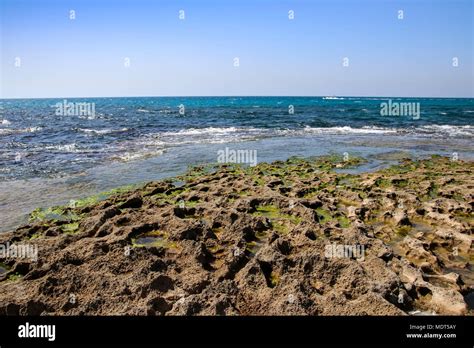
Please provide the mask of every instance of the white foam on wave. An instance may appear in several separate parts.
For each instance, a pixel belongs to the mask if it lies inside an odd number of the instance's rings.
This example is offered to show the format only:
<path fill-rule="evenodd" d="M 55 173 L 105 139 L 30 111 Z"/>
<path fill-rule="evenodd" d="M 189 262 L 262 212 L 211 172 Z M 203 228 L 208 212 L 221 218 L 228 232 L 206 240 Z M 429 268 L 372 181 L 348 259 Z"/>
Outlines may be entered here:
<path fill-rule="evenodd" d="M 22 130 L 22 131 L 26 132 L 31 133 L 37 132 L 42 130 L 44 128 L 37 126 L 33 127 L 29 127 Z"/>
<path fill-rule="evenodd" d="M 357 128 L 348 126 L 328 127 L 314 127 L 308 126 L 296 129 L 276 129 L 245 127 L 219 127 L 189 128 L 171 132 L 164 132 L 145 134 L 136 138 L 122 141 L 106 147 L 102 150 L 112 159 L 125 162 L 129 162 L 162 155 L 167 148 L 181 145 L 204 144 L 213 144 L 256 140 L 269 137 L 298 137 L 334 135 L 338 136 L 351 135 L 355 136 L 376 135 L 400 135 L 439 136 L 451 136 L 455 135 L 474 136 L 474 127 L 469 125 L 463 126 L 441 125 L 426 125 L 417 127 L 405 128 L 394 128 L 371 126 L 366 126 Z M 75 143 L 69 144 L 51 145 L 41 148 L 44 150 L 57 151 L 65 153 L 98 151 L 78 148 Z M 102 130 L 82 129 L 83 132 L 94 134 L 101 131 L 105 134 L 113 129 Z"/>
<path fill-rule="evenodd" d="M 469 125 L 462 126 L 448 125 L 427 125 L 423 126 L 410 128 L 390 128 L 370 126 L 366 126 L 359 128 L 354 128 L 349 126 L 329 127 L 313 127 L 307 126 L 302 130 L 289 129 L 277 131 L 278 134 L 283 135 L 293 135 L 314 134 L 328 135 L 332 134 L 336 135 L 353 134 L 367 135 L 374 134 L 395 134 L 399 135 L 406 134 L 433 134 L 441 136 L 474 136 L 474 127 Z"/>
<path fill-rule="evenodd" d="M 306 126 L 305 128 L 293 129 L 277 129 L 244 127 L 222 127 L 190 128 L 172 132 L 166 132 L 149 134 L 132 141 L 134 146 L 147 147 L 161 147 L 191 144 L 214 144 L 241 141 L 255 140 L 261 138 L 276 136 L 300 136 L 333 134 L 337 135 L 352 134 L 395 134 L 399 130 L 392 128 L 371 127 L 353 128 L 349 126 L 333 127 L 314 127 Z"/>
<path fill-rule="evenodd" d="M 70 144 L 60 145 L 56 148 L 59 150 L 67 152 L 76 152 L 76 144 L 74 143 Z"/>
<path fill-rule="evenodd" d="M 272 131 L 268 129 L 253 128 L 251 127 L 207 127 L 205 128 L 191 128 L 185 129 L 175 132 L 164 132 L 155 135 L 161 138 L 168 145 L 198 144 L 202 144 L 206 143 L 211 144 L 250 140 L 255 139 L 270 133 Z"/>
<path fill-rule="evenodd" d="M 122 141 L 108 150 L 117 153 L 111 158 L 121 161 L 127 162 L 155 156 L 162 155 L 166 148 L 175 146 L 195 144 L 214 144 L 241 141 L 255 139 L 265 131 L 269 132 L 270 130 L 242 127 L 207 127 L 203 128 L 190 128 L 174 131 L 146 134 L 135 139 Z"/>
<path fill-rule="evenodd" d="M 79 118 L 82 119 L 91 120 L 95 120 L 97 117 L 97 115 L 80 115 Z M 101 118 L 103 117 L 98 117 Z"/>
<path fill-rule="evenodd" d="M 214 144 L 243 141 L 255 139 L 262 133 L 263 129 L 239 127 L 227 127 L 223 128 L 215 127 L 208 127 L 204 128 L 190 128 L 172 132 L 165 132 L 146 134 L 134 139 L 126 140 L 114 145 L 109 151 L 121 153 L 112 157 L 122 161 L 128 161 L 162 154 L 163 150 L 169 147 L 194 144 Z"/>
<path fill-rule="evenodd" d="M 35 127 L 29 127 L 21 129 L 8 129 L 0 128 L 0 135 L 20 134 L 23 133 L 34 133 L 42 130 L 44 128 L 37 126 Z"/>
<path fill-rule="evenodd" d="M 148 158 L 154 156 L 159 156 L 163 154 L 165 150 L 156 150 L 154 151 L 147 151 L 131 153 L 130 152 L 126 152 L 122 154 L 113 157 L 113 159 L 116 159 L 123 162 L 128 162 L 141 159 Z"/>
<path fill-rule="evenodd" d="M 4 129 L 0 128 L 0 135 L 8 135 L 14 133 L 14 130 L 8 129 Z"/>
<path fill-rule="evenodd" d="M 387 134 L 391 133 L 392 134 L 397 133 L 397 129 L 366 126 L 361 128 L 353 128 L 349 126 L 331 127 L 313 127 L 307 126 L 302 130 L 298 130 L 290 129 L 278 131 L 277 132 L 282 135 L 288 135 L 321 134 Z"/>
<path fill-rule="evenodd" d="M 469 136 L 474 136 L 474 127 L 469 125 L 460 126 L 450 125 L 426 125 L 418 128 L 421 132 L 430 133 L 436 133 L 441 135 L 456 136 L 462 135 Z"/>
<path fill-rule="evenodd" d="M 116 129 L 92 129 L 78 128 L 79 131 L 90 134 L 101 135 L 116 133 L 124 132 L 128 131 L 128 128 Z"/>
<path fill-rule="evenodd" d="M 58 151 L 61 152 L 69 152 L 73 153 L 82 151 L 78 149 L 76 144 L 75 143 L 71 143 L 69 144 L 64 144 L 52 145 L 42 146 L 39 150 Z"/>
<path fill-rule="evenodd" d="M 11 122 L 9 120 L 5 119 L 4 118 L 1 122 L 1 124 L 6 126 L 11 124 Z"/>
<path fill-rule="evenodd" d="M 275 137 L 283 137 L 342 136 L 395 136 L 412 135 L 416 136 L 443 137 L 453 135 L 473 135 L 474 130 L 472 126 L 430 125 L 416 127 L 402 128 L 374 126 L 352 127 L 348 126 L 326 127 L 315 127 L 307 126 L 303 128 L 293 129 L 260 128 L 246 127 L 217 127 L 189 128 L 173 131 L 145 134 L 133 139 L 129 139 L 105 146 L 103 150 L 109 159 L 125 162 L 141 160 L 162 155 L 167 148 L 185 145 L 231 143 Z M 82 152 L 87 150 L 78 150 L 75 146 L 61 145 L 56 151 Z M 93 133 L 101 130 L 89 130 Z"/>
<path fill-rule="evenodd" d="M 236 133 L 244 133 L 259 132 L 264 129 L 253 128 L 249 127 L 206 127 L 204 128 L 191 128 L 185 129 L 175 132 L 165 132 L 160 135 L 167 136 L 171 136 L 175 135 L 180 136 L 184 136 L 188 135 L 192 136 L 197 135 L 201 136 L 208 135 L 222 135 Z"/>
<path fill-rule="evenodd" d="M 213 134 L 219 134 L 232 133 L 237 131 L 237 127 L 228 127 L 224 128 L 214 127 L 208 127 L 204 128 L 191 128 L 185 129 L 175 132 L 166 132 L 162 134 L 169 135 L 192 135 Z"/>

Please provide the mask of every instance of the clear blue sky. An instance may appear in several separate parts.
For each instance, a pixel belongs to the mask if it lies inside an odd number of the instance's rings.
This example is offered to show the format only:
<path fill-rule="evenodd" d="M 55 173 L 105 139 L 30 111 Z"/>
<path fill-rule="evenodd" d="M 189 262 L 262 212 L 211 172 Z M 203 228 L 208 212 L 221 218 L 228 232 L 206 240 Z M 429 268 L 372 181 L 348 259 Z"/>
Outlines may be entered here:
<path fill-rule="evenodd" d="M 0 0 L 1 38 L 1 98 L 27 97 L 155 96 L 190 95 L 317 95 L 474 97 L 473 0 L 414 0 L 404 1 L 368 0 L 149 0 Z M 76 10 L 76 20 L 69 20 L 69 10 Z M 452 57 L 459 57 L 459 67 L 452 67 Z M 240 59 L 240 68 L 233 67 L 234 56 Z M 294 10 L 295 20 L 288 20 L 288 10 Z M 349 67 L 342 67 L 343 57 L 349 57 Z M 185 11 L 185 21 L 178 19 L 180 9 Z M 404 20 L 397 19 L 399 9 L 404 10 Z M 130 68 L 123 67 L 126 56 L 130 58 Z M 21 67 L 15 67 L 15 57 L 21 58 Z"/>

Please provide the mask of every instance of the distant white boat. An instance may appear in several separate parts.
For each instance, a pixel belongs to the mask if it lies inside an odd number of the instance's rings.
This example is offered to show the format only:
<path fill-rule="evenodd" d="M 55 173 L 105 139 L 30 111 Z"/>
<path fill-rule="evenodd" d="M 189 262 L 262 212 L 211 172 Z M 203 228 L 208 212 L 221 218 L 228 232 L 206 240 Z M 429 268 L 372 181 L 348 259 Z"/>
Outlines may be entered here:
<path fill-rule="evenodd" d="M 346 98 L 331 96 L 326 96 L 328 97 L 323 97 L 323 99 L 330 100 L 341 100 Z"/>

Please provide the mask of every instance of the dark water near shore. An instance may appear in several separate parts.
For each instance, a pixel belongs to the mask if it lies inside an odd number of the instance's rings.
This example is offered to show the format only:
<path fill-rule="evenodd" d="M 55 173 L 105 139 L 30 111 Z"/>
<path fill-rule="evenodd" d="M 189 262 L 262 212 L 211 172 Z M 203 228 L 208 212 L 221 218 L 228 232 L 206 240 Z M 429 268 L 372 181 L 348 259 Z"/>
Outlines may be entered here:
<path fill-rule="evenodd" d="M 381 104 L 390 98 L 263 97 L 198 97 L 170 98 L 109 98 L 67 99 L 68 102 L 94 103 L 95 115 L 58 115 L 55 103 L 62 103 L 64 99 L 1 100 L 2 110 L 0 118 L 0 231 L 9 229 L 25 221 L 26 214 L 36 207 L 60 204 L 121 185 L 148 181 L 174 175 L 184 171 L 190 163 L 217 162 L 217 152 L 227 147 L 234 149 L 257 150 L 258 162 L 287 158 L 294 155 L 307 156 L 334 153 L 366 156 L 370 161 L 362 170 L 374 170 L 395 160 L 405 154 L 420 158 L 433 153 L 449 155 L 456 151 L 460 159 L 473 159 L 474 99 L 391 98 L 392 103 L 419 103 L 420 115 L 381 116 Z M 180 105 L 184 106 L 184 115 L 180 113 Z M 294 106 L 294 115 L 288 112 Z"/>

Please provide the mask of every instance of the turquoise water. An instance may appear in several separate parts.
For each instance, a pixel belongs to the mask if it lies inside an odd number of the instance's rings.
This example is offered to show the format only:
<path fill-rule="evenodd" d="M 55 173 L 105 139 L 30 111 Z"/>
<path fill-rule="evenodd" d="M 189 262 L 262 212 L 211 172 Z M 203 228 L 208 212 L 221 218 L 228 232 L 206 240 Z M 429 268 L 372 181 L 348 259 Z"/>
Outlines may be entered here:
<path fill-rule="evenodd" d="M 373 170 L 392 162 L 399 153 L 422 157 L 433 153 L 451 155 L 455 152 L 461 158 L 473 158 L 474 114 L 474 99 L 317 97 L 182 97 L 151 98 L 109 98 L 67 99 L 67 102 L 94 103 L 95 114 L 58 114 L 56 103 L 63 103 L 63 99 L 1 100 L 2 110 L 0 117 L 0 202 L 1 230 L 9 229 L 25 221 L 26 214 L 36 207 L 63 203 L 121 185 L 154 180 L 182 172 L 191 164 L 217 162 L 217 153 L 225 148 L 255 150 L 259 162 L 287 158 L 294 155 L 307 156 L 334 153 L 365 156 L 370 160 L 363 170 Z M 419 106 L 420 114 L 381 115 L 381 105 L 389 99 L 394 103 L 415 103 Z"/>
<path fill-rule="evenodd" d="M 389 135 L 409 136 L 472 139 L 473 133 L 474 99 L 442 99 L 412 98 L 408 99 L 392 98 L 393 102 L 420 103 L 419 119 L 409 116 L 381 116 L 381 103 L 386 102 L 388 98 L 274 97 L 233 97 L 177 98 L 114 98 L 68 99 L 67 102 L 83 102 L 94 103 L 96 115 L 56 115 L 56 104 L 64 99 L 3 100 L 3 113 L 0 119 L 0 180 L 42 177 L 54 177 L 80 172 L 106 162 L 127 161 L 160 155 L 168 149 L 182 145 L 223 143 L 270 138 L 281 138 L 299 136 L 368 135 L 378 136 Z M 179 114 L 181 104 L 184 114 Z M 295 114 L 288 113 L 292 107 Z"/>

